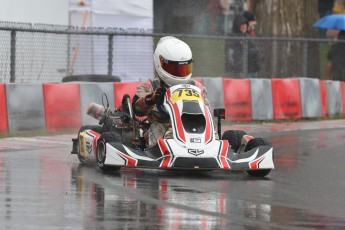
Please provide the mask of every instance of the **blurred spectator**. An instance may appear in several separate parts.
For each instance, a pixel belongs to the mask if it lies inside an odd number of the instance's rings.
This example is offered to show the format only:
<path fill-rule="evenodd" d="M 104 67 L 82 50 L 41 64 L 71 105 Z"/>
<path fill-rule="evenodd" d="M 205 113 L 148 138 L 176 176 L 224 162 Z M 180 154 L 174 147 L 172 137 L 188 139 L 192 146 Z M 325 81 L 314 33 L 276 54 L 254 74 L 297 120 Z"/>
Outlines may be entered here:
<path fill-rule="evenodd" d="M 254 37 L 255 37 L 255 26 L 257 25 L 257 21 L 255 16 L 252 12 L 248 11 L 244 11 L 243 15 L 244 17 L 245 18 L 246 18 L 248 22 L 248 26 L 247 31 L 249 35 L 249 36 Z"/>
<path fill-rule="evenodd" d="M 336 29 L 333 29 L 329 28 L 331 29 L 326 29 L 326 38 L 332 39 L 336 40 L 338 37 L 340 31 Z"/>
<path fill-rule="evenodd" d="M 207 35 L 220 35 L 220 36 L 229 34 L 232 29 L 232 24 L 235 17 L 243 13 L 246 2 L 250 3 L 254 0 L 209 0 L 206 10 L 195 20 L 194 29 L 194 33 L 198 34 Z"/>
<path fill-rule="evenodd" d="M 255 43 L 253 39 L 240 39 L 227 39 L 225 46 L 225 57 L 226 55 L 225 64 L 225 70 L 229 76 L 234 77 L 241 77 L 256 78 L 257 72 L 261 69 L 263 60 L 261 53 L 259 49 Z M 248 27 L 248 21 L 241 15 L 239 15 L 234 19 L 232 32 L 231 36 L 249 38 L 247 31 Z M 247 60 L 247 66 L 242 65 Z M 247 54 L 247 59 L 243 56 Z"/>
<path fill-rule="evenodd" d="M 319 0 L 318 2 L 318 6 L 319 18 L 321 18 L 325 16 L 329 15 L 333 13 L 333 9 L 334 3 L 335 0 Z M 321 29 L 320 27 L 319 32 L 321 37 L 324 38 L 326 37 L 326 29 Z"/>
<path fill-rule="evenodd" d="M 345 14 L 345 0 L 335 0 L 334 2 L 333 9 L 332 9 L 334 14 Z"/>
<path fill-rule="evenodd" d="M 331 49 L 330 50 L 327 55 L 327 57 L 330 62 L 327 67 L 326 70 L 326 79 L 345 81 L 345 57 L 344 59 L 345 53 L 345 31 L 343 30 L 339 32 L 338 37 L 338 42 L 332 45 Z"/>
<path fill-rule="evenodd" d="M 247 0 L 247 10 L 251 12 L 254 12 L 256 7 L 256 5 L 258 1 L 259 0 Z"/>
<path fill-rule="evenodd" d="M 233 24 L 232 31 L 232 35 L 242 36 L 246 36 L 247 31 L 248 27 L 248 20 L 244 17 L 240 15 L 239 15 L 235 17 Z"/>
<path fill-rule="evenodd" d="M 333 8 L 335 0 L 319 0 L 318 3 L 318 7 L 319 17 L 321 18 L 325 16 L 329 15 L 333 13 Z"/>
<path fill-rule="evenodd" d="M 227 18 L 226 17 L 227 12 L 228 14 L 229 6 L 229 0 L 210 0 L 206 10 L 203 14 L 202 13 L 200 17 L 196 22 L 198 23 L 194 26 L 194 30 L 196 34 L 209 35 L 218 35 L 222 36 L 226 34 L 226 30 L 225 27 L 227 23 L 226 22 Z"/>

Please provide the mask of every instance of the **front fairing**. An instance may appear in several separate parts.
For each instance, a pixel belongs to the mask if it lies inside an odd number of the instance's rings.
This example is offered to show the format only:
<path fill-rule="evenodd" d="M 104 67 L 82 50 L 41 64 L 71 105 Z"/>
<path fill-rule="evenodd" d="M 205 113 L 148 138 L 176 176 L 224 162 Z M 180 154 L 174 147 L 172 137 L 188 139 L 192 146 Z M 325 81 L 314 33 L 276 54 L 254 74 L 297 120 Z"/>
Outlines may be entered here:
<path fill-rule="evenodd" d="M 204 96 L 202 90 L 194 85 L 184 84 L 178 85 L 172 87 L 167 90 L 164 105 L 170 116 L 172 125 L 173 137 L 179 145 L 194 149 L 205 149 L 212 145 L 215 139 L 215 134 L 213 120 L 209 109 L 204 102 Z"/>

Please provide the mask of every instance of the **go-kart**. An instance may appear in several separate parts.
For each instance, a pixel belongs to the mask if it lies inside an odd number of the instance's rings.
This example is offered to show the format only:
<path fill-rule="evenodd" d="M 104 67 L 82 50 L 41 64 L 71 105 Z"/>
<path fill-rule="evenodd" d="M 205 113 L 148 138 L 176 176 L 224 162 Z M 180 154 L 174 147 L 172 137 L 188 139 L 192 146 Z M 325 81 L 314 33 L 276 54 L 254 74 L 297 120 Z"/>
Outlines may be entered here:
<path fill-rule="evenodd" d="M 209 108 L 204 102 L 203 91 L 196 86 L 188 84 L 182 84 L 171 87 L 166 90 L 163 104 L 156 104 L 159 111 L 170 118 L 171 127 L 163 138 L 159 139 L 157 144 L 147 149 L 143 134 L 148 130 L 150 123 L 145 119 L 137 118 L 133 113 L 130 96 L 123 96 L 121 109 L 111 110 L 106 95 L 102 96 L 102 105 L 91 103 L 86 113 L 99 120 L 99 125 L 87 125 L 80 128 L 78 138 L 72 139 L 73 143 L 72 154 L 77 154 L 80 162 L 90 161 L 96 161 L 99 168 L 103 169 L 118 170 L 122 167 L 132 167 L 166 169 L 185 170 L 241 170 L 254 177 L 263 177 L 269 174 L 274 167 L 273 158 L 273 148 L 267 139 L 251 136 L 240 130 L 227 130 L 221 136 L 221 120 L 225 118 L 225 109 L 214 109 L 214 115 L 217 120 L 216 128 Z"/>

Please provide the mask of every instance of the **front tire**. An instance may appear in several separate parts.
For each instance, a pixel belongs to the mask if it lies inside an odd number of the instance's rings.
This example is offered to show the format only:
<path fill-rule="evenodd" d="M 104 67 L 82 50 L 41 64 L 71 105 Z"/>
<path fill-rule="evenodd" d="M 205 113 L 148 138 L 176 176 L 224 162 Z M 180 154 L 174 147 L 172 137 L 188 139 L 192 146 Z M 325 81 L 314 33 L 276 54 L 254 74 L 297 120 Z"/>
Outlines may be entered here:
<path fill-rule="evenodd" d="M 231 148 L 235 151 L 233 152 L 237 152 L 241 145 L 242 138 L 245 134 L 246 136 L 246 132 L 241 130 L 228 130 L 224 132 L 222 136 L 222 140 L 228 140 L 228 141 L 231 146 Z"/>
<path fill-rule="evenodd" d="M 106 155 L 106 144 L 110 142 L 118 142 L 123 143 L 123 139 L 121 135 L 116 132 L 112 131 L 108 132 L 106 132 L 102 134 L 99 138 L 97 142 L 96 159 L 98 167 L 103 170 L 107 170 L 112 169 L 113 171 L 117 171 L 121 169 L 121 167 L 119 166 L 107 166 L 105 165 Z"/>
<path fill-rule="evenodd" d="M 260 146 L 272 146 L 271 142 L 268 140 L 264 138 L 254 138 L 248 142 L 245 149 L 245 152 L 250 151 L 250 150 Z M 259 169 L 257 170 L 247 170 L 246 172 L 249 176 L 256 177 L 264 177 L 268 175 L 270 173 L 271 169 Z"/>

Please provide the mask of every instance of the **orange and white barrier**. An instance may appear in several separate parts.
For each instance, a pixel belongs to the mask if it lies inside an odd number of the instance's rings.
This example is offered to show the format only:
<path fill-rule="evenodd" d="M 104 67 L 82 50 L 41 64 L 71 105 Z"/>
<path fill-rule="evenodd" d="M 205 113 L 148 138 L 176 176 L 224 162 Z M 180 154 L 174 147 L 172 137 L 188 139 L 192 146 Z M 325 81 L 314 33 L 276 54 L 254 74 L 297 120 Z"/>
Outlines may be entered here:
<path fill-rule="evenodd" d="M 308 118 L 321 117 L 322 112 L 321 103 L 320 84 L 318 79 L 306 78 L 299 78 L 301 101 L 302 117 L 304 118 Z"/>
<path fill-rule="evenodd" d="M 252 111 L 252 116 L 253 120 L 272 120 L 273 118 L 273 109 L 272 94 L 272 90 L 271 79 L 251 79 L 251 89 Z"/>
<path fill-rule="evenodd" d="M 340 84 L 341 95 L 342 107 L 342 111 L 344 115 L 345 113 L 345 82 L 339 82 Z"/>
<path fill-rule="evenodd" d="M 283 79 L 279 78 L 267 79 L 236 79 L 216 77 L 197 80 L 203 83 L 207 89 L 211 110 L 222 107 L 226 109 L 226 119 L 234 121 L 267 120 L 276 120 L 344 116 L 345 112 L 345 82 L 304 78 L 297 78 Z M 37 84 L 0 84 L 0 132 L 4 133 L 30 129 L 44 129 L 51 131 L 66 129 L 79 129 L 81 125 L 97 124 L 98 121 L 87 116 L 86 112 L 88 105 L 92 102 L 102 104 L 102 94 L 106 93 L 110 106 L 116 108 L 120 106 L 122 97 L 126 92 L 131 98 L 135 95 L 137 86 L 142 82 L 88 83 L 75 83 Z"/>
<path fill-rule="evenodd" d="M 328 115 L 331 116 L 344 114 L 342 107 L 342 94 L 344 94 L 345 92 L 341 92 L 341 85 L 339 81 L 333 81 L 327 80 L 326 83 L 328 99 Z"/>
<path fill-rule="evenodd" d="M 6 87 L 7 109 L 8 117 L 8 126 L 10 131 L 27 130 L 45 130 L 45 114 L 43 97 L 42 88 L 42 84 L 20 84 L 15 83 L 13 84 L 7 84 Z"/>
<path fill-rule="evenodd" d="M 101 105 L 102 105 L 102 99 L 103 97 L 103 102 L 106 103 L 106 99 L 104 95 L 102 94 L 106 94 L 109 104 L 111 108 L 114 108 L 115 104 L 113 94 L 114 96 L 114 85 L 111 83 L 104 82 L 100 83 L 96 82 L 88 82 L 86 83 L 80 83 L 81 114 L 82 124 L 85 125 L 98 125 L 99 121 L 90 116 L 86 114 L 87 109 L 91 103 L 95 103 Z"/>
<path fill-rule="evenodd" d="M 208 100 L 210 104 L 210 108 L 211 112 L 216 108 L 224 108 L 224 104 L 223 87 L 223 78 L 219 77 L 216 77 L 212 78 L 203 78 L 202 84 L 206 87 Z"/>
<path fill-rule="evenodd" d="M 299 85 L 299 81 L 297 78 L 289 79 L 281 79 L 275 78 L 271 80 L 272 82 L 272 95 L 273 103 L 274 119 L 278 120 L 287 119 L 298 119 L 302 118 L 301 101 L 300 90 Z"/>
<path fill-rule="evenodd" d="M 118 108 L 121 104 L 122 98 L 124 94 L 127 94 L 131 97 L 129 98 L 133 98 L 136 93 L 137 87 L 138 86 L 142 83 L 140 82 L 115 82 L 114 85 L 114 89 L 115 107 Z"/>
<path fill-rule="evenodd" d="M 81 124 L 80 96 L 79 85 L 78 83 L 73 83 L 69 84 L 43 84 L 43 91 L 44 103 L 45 115 L 46 129 L 49 131 L 54 131 L 62 129 L 80 128 Z"/>
<path fill-rule="evenodd" d="M 225 113 L 226 119 L 230 120 L 243 121 L 248 121 L 252 120 L 252 106 L 251 102 L 250 83 L 250 79 L 233 79 L 227 78 L 223 80 L 223 93 L 224 97 Z"/>
<path fill-rule="evenodd" d="M 328 116 L 328 99 L 327 88 L 326 81 L 324 80 L 319 80 L 320 94 L 321 112 L 321 117 L 325 117 Z"/>

